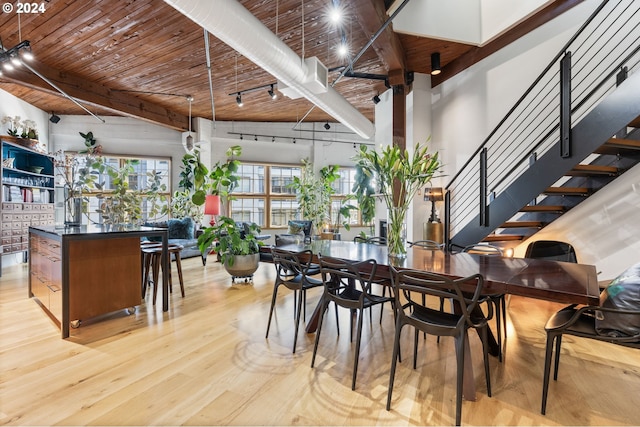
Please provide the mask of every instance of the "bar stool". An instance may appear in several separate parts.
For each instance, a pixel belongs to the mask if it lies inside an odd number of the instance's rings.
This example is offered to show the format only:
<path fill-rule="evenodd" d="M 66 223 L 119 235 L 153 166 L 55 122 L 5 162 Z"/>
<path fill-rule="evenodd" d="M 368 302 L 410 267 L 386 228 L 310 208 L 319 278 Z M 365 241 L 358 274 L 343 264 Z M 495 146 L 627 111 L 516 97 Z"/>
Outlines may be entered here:
<path fill-rule="evenodd" d="M 147 286 L 149 282 L 149 273 L 151 272 L 154 285 L 153 304 L 155 305 L 157 297 L 158 283 L 160 269 L 162 265 L 162 246 L 161 245 L 147 245 L 141 246 L 141 250 L 144 263 L 144 268 L 142 286 L 142 297 L 144 298 L 146 294 Z M 180 253 L 183 249 L 183 246 L 178 244 L 172 244 L 168 246 L 168 254 L 169 258 L 173 254 L 176 261 L 176 266 L 178 273 L 182 297 L 185 297 L 183 278 L 181 266 Z M 168 276 L 169 282 L 169 288 L 172 293 L 172 283 L 171 266 L 169 266 Z"/>

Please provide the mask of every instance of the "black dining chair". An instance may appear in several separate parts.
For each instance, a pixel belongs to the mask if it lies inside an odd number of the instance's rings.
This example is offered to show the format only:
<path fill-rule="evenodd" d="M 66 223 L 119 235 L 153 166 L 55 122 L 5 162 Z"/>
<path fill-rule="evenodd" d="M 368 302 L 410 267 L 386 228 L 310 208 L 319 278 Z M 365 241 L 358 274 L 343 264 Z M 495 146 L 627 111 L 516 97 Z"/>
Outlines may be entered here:
<path fill-rule="evenodd" d="M 544 240 L 532 242 L 526 248 L 525 258 L 530 258 L 577 263 L 577 256 L 574 247 L 570 244 L 562 241 Z"/>
<path fill-rule="evenodd" d="M 395 311 L 394 298 L 373 294 L 370 290 L 376 274 L 377 264 L 374 259 L 356 262 L 335 258 L 319 256 L 319 261 L 324 289 L 321 302 L 320 317 L 318 325 L 311 364 L 312 369 L 314 366 L 325 313 L 330 303 L 334 303 L 336 307 L 348 308 L 350 312 L 350 341 L 353 341 L 353 316 L 357 315 L 356 347 L 354 354 L 354 361 L 352 379 L 352 390 L 355 390 L 362 331 L 364 309 L 390 301 Z"/>
<path fill-rule="evenodd" d="M 547 337 L 546 341 L 545 360 L 542 395 L 541 414 L 545 415 L 546 411 L 551 363 L 555 347 L 554 370 L 554 381 L 557 380 L 563 334 L 612 343 L 633 348 L 640 349 L 640 332 L 636 329 L 635 334 L 616 336 L 599 334 L 597 330 L 597 319 L 602 319 L 612 315 L 621 316 L 628 319 L 627 323 L 640 325 L 640 309 L 631 310 L 594 306 L 583 306 L 579 308 L 574 304 L 557 312 L 546 322 L 545 329 Z"/>
<path fill-rule="evenodd" d="M 477 309 L 481 301 L 484 280 L 482 275 L 478 274 L 464 278 L 453 280 L 447 277 L 420 270 L 397 270 L 392 267 L 393 288 L 396 307 L 396 327 L 386 408 L 390 411 L 397 362 L 399 357 L 401 331 L 406 324 L 412 326 L 418 331 L 437 336 L 450 336 L 454 338 L 457 365 L 456 384 L 456 425 L 460 425 L 461 418 L 462 390 L 464 371 L 464 360 L 465 342 L 468 338 L 468 329 L 475 328 L 479 330 L 482 343 L 487 393 L 491 397 L 491 388 L 488 355 L 488 318 L 492 317 L 491 311 L 487 317 L 475 314 L 481 312 Z M 457 310 L 453 313 L 432 308 L 422 303 L 422 296 L 452 299 Z M 474 293 L 463 292 L 460 286 L 464 284 L 476 283 Z M 417 351 L 417 337 L 414 343 L 414 369 L 416 365 Z"/>
<path fill-rule="evenodd" d="M 387 245 L 387 241 L 385 237 L 376 236 L 372 237 L 354 236 L 354 243 L 365 243 L 378 245 L 383 246 Z M 383 297 L 387 295 L 387 288 L 390 288 L 391 284 L 390 280 L 386 278 L 377 278 L 372 282 L 381 286 L 382 286 L 382 292 L 381 294 Z M 379 322 L 382 323 L 382 321 L 384 310 L 384 304 L 381 304 L 380 309 L 380 317 Z M 370 320 L 372 316 L 372 310 L 370 310 Z M 391 296 L 391 292 L 389 289 L 389 296 Z"/>
<path fill-rule="evenodd" d="M 502 293 L 486 295 L 489 297 L 489 301 L 495 308 L 496 327 L 498 347 L 499 349 L 498 358 L 501 363 L 503 359 L 503 335 L 505 343 L 507 338 L 506 302 L 506 295 Z M 503 252 L 500 247 L 489 244 L 480 243 L 465 246 L 461 252 L 462 252 L 487 256 L 503 256 Z"/>
<path fill-rule="evenodd" d="M 323 282 L 310 276 L 310 272 L 312 268 L 311 258 L 312 254 L 311 250 L 307 250 L 296 252 L 288 251 L 275 247 L 271 249 L 276 273 L 269 316 L 266 334 L 265 338 L 268 338 L 270 327 L 279 287 L 283 285 L 294 292 L 295 332 L 293 344 L 293 353 L 295 353 L 301 314 L 306 301 L 306 291 L 311 288 L 322 286 Z"/>
<path fill-rule="evenodd" d="M 435 241 L 431 240 L 417 240 L 419 241 L 411 242 L 407 242 L 410 248 L 411 247 L 416 247 L 429 250 L 443 250 L 444 248 L 444 243 L 439 243 Z"/>

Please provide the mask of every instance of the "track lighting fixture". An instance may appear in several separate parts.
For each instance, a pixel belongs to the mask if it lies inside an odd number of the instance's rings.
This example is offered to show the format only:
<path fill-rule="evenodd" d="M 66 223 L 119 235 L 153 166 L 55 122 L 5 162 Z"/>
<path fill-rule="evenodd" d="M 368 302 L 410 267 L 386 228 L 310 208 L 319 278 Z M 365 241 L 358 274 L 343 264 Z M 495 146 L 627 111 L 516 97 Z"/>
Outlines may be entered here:
<path fill-rule="evenodd" d="M 269 96 L 272 100 L 276 100 L 278 96 L 276 89 L 277 82 L 275 83 L 271 83 L 251 88 L 242 90 L 238 90 L 236 86 L 236 91 L 228 94 L 230 96 L 236 96 L 236 102 L 240 107 L 243 105 L 242 96 L 247 93 L 259 91 L 266 89 Z"/>
<path fill-rule="evenodd" d="M 51 114 L 50 121 L 50 122 L 55 124 L 59 122 L 60 121 L 60 117 L 56 115 L 56 114 L 52 112 Z"/>
<path fill-rule="evenodd" d="M 296 144 L 296 138 L 293 138 L 293 144 Z"/>
<path fill-rule="evenodd" d="M 440 53 L 439 52 L 435 52 L 431 54 L 431 75 L 437 75 L 441 73 L 440 57 Z"/>
<path fill-rule="evenodd" d="M 276 94 L 274 90 L 274 86 L 275 85 L 271 84 L 270 89 L 269 88 L 268 93 L 272 100 L 278 99 L 277 98 L 277 92 Z"/>
<path fill-rule="evenodd" d="M 378 104 L 381 100 L 378 95 L 375 95 L 372 99 L 372 101 L 375 103 L 373 104 Z"/>
<path fill-rule="evenodd" d="M 324 127 L 326 130 L 330 130 L 331 127 L 329 123 L 328 124 L 328 120 L 324 125 Z"/>
<path fill-rule="evenodd" d="M 21 66 L 22 64 L 21 59 L 30 60 L 34 58 L 31 52 L 30 41 L 24 40 L 17 45 L 9 49 L 5 49 L 0 40 L 0 62 L 3 66 L 5 70 L 9 71 L 13 70 L 15 66 Z"/>
<path fill-rule="evenodd" d="M 254 141 L 258 141 L 258 138 L 256 134 L 254 137 Z"/>

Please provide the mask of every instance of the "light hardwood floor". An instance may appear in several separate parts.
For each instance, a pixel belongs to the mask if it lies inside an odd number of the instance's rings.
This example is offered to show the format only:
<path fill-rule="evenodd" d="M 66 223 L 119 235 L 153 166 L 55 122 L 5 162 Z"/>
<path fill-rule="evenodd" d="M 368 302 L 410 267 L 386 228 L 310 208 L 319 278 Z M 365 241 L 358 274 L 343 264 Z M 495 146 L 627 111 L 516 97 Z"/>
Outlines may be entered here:
<path fill-rule="evenodd" d="M 438 345 L 433 337 L 422 340 L 418 370 L 411 369 L 411 333 L 403 333 L 405 358 L 398 368 L 391 412 L 385 410 L 394 327 L 390 307 L 386 306 L 382 326 L 375 310 L 373 323 L 365 322 L 356 391 L 350 390 L 354 345 L 349 343 L 347 313 L 341 313 L 341 337 L 336 337 L 334 315 L 326 317 L 315 368 L 309 368 L 314 336 L 301 331 L 296 354 L 292 354 L 293 314 L 291 292 L 281 291 L 269 339 L 264 338 L 274 276 L 273 265 L 262 264 L 255 277 L 255 284 L 234 284 L 218 263 L 210 262 L 204 269 L 197 257 L 183 261 L 187 298 L 174 291 L 168 314 L 151 305 L 149 296 L 132 316 L 120 311 L 101 321 L 85 322 L 66 341 L 35 301 L 27 298 L 27 269 L 25 265 L 5 267 L 0 282 L 0 424 L 9 425 L 441 425 L 455 422 L 455 359 L 452 339 L 443 339 Z M 478 336 L 471 337 L 478 400 L 463 402 L 462 423 L 466 425 L 634 425 L 640 423 L 640 353 L 636 350 L 570 337 L 564 339 L 559 380 L 551 383 L 547 416 L 539 414 L 545 337 L 543 323 L 561 305 L 513 296 L 510 301 L 506 358 L 502 364 L 490 358 L 493 398 L 486 395 Z M 308 292 L 307 317 L 312 313 L 321 289 Z"/>

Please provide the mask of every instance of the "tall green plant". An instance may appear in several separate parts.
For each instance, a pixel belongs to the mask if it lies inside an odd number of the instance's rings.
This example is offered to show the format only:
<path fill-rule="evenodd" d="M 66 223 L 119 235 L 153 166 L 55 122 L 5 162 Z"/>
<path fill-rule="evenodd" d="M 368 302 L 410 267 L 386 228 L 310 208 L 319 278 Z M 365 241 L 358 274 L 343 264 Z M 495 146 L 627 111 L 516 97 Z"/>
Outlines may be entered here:
<path fill-rule="evenodd" d="M 326 222 L 331 222 L 329 217 L 331 201 L 331 195 L 335 192 L 331 184 L 339 178 L 338 169 L 338 165 L 331 165 L 323 167 L 320 171 L 320 179 L 317 178 L 314 172 L 313 163 L 307 159 L 303 159 L 302 173 L 300 177 L 294 177 L 292 183 L 288 186 L 296 191 L 296 199 L 300 207 L 304 219 L 312 220 L 315 227 L 319 229 L 320 225 Z"/>
<path fill-rule="evenodd" d="M 404 243 L 403 229 L 407 211 L 410 204 L 417 191 L 425 186 L 439 169 L 440 165 L 437 152 L 433 154 L 427 153 L 428 146 L 416 144 L 413 154 L 394 145 L 385 146 L 380 153 L 376 151 L 369 151 L 365 145 L 361 146 L 360 150 L 354 159 L 363 172 L 371 177 L 375 175 L 380 192 L 389 211 L 389 217 L 387 235 L 390 254 L 394 256 L 404 256 L 406 249 Z"/>
<path fill-rule="evenodd" d="M 361 165 L 356 165 L 355 181 L 352 189 L 361 214 L 363 224 L 370 226 L 370 232 L 373 233 L 375 213 L 375 197 L 374 199 L 375 190 L 372 183 L 374 178 L 364 170 Z"/>

